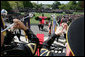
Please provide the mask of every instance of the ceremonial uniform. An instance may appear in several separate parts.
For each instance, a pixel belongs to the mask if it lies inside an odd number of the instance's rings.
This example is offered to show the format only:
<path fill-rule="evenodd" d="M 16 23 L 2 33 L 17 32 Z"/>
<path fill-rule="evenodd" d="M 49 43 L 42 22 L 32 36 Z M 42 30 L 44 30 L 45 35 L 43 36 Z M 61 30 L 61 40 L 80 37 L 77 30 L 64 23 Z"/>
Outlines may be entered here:
<path fill-rule="evenodd" d="M 44 22 L 47 17 L 45 17 L 42 13 L 42 16 L 39 16 L 40 22 L 38 26 L 40 31 L 40 27 L 43 31 L 44 23 Z"/>
<path fill-rule="evenodd" d="M 5 24 L 3 19 L 1 15 L 1 31 L 5 29 Z M 4 37 L 6 34 L 6 32 L 3 32 Z"/>
<path fill-rule="evenodd" d="M 38 39 L 33 33 L 30 29 L 26 30 L 25 32 L 28 37 L 29 41 L 29 43 L 23 43 L 16 45 L 15 45 L 12 47 L 10 47 L 12 48 L 4 51 L 8 54 L 3 54 L 3 56 L 34 56 L 38 47 L 39 43 L 39 40 Z M 12 36 L 11 36 L 12 38 L 14 37 Z M 11 33 L 10 35 L 12 35 Z"/>
<path fill-rule="evenodd" d="M 1 48 L 3 46 L 4 42 L 4 36 L 6 36 L 6 31 L 2 32 L 1 32 Z M 1 15 L 1 31 L 2 31 L 5 29 L 5 24 L 3 19 Z"/>
<path fill-rule="evenodd" d="M 6 51 L 10 53 L 6 54 L 8 56 L 12 55 L 15 56 L 34 56 L 37 50 L 39 43 L 39 39 L 35 36 L 37 35 L 33 35 L 35 34 L 29 29 L 28 28 L 25 32 L 28 37 L 29 41 L 29 43 L 23 43 L 10 50 L 8 50 Z M 54 42 L 55 38 L 60 37 L 54 34 L 48 39 L 48 40 L 44 42 L 41 48 L 40 52 L 40 56 L 53 56 L 53 53 L 50 52 L 50 48 L 49 48 L 53 42 Z"/>
<path fill-rule="evenodd" d="M 51 44 L 54 42 L 55 38 L 59 38 L 61 36 L 54 34 L 52 35 L 51 36 L 51 37 L 43 43 L 43 45 L 40 52 L 40 56 L 54 56 L 52 52 L 49 51 L 51 51 L 50 48 Z"/>
<path fill-rule="evenodd" d="M 53 56 L 53 55 L 50 51 L 50 47 L 53 42 L 54 42 L 55 38 L 61 37 L 55 34 L 52 34 L 54 35 L 50 35 L 52 36 L 46 41 L 42 44 L 42 47 L 40 51 L 40 56 Z M 39 39 L 35 36 L 37 35 L 34 35 L 32 31 L 29 29 L 24 32 L 26 32 L 26 36 L 27 34 L 30 41 L 30 42 L 31 43 L 27 44 L 30 49 L 32 54 L 30 55 L 33 56 L 34 55 L 36 50 L 37 50 L 39 43 Z M 34 49 L 32 48 L 35 47 Z"/>
<path fill-rule="evenodd" d="M 66 54 L 67 56 L 84 56 L 84 16 L 81 17 L 72 22 L 70 25 L 68 29 L 67 34 L 66 35 L 67 44 L 69 44 L 67 45 L 67 51 Z M 70 54 L 71 52 L 72 54 Z M 69 49 L 68 48 L 69 48 Z M 69 50 L 69 51 L 68 51 Z"/>

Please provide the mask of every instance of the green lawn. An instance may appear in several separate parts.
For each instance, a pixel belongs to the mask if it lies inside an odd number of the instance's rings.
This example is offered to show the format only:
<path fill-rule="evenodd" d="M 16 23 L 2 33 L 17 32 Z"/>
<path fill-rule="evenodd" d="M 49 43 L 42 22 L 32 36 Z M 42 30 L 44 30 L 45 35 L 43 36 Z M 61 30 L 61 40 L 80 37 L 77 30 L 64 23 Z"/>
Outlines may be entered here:
<path fill-rule="evenodd" d="M 84 12 L 74 12 L 74 14 L 84 14 Z"/>
<path fill-rule="evenodd" d="M 36 17 L 39 16 L 42 16 L 42 13 L 35 13 L 35 17 L 33 17 L 33 19 L 32 17 L 30 21 L 32 25 L 33 24 L 38 24 L 39 22 L 40 21 L 36 21 L 35 18 Z M 63 15 L 63 13 L 44 13 L 44 16 L 49 17 L 53 14 L 57 15 L 55 16 Z M 82 12 L 76 12 L 73 14 L 85 14 Z"/>
<path fill-rule="evenodd" d="M 33 24 L 38 24 L 39 22 L 40 21 L 36 21 L 35 18 L 36 17 L 39 16 L 42 16 L 42 13 L 35 13 L 35 17 L 33 17 L 33 19 L 32 17 L 30 21 L 32 25 Z M 44 13 L 44 16 L 49 17 L 53 14 L 57 15 L 55 16 L 62 15 L 64 14 L 61 14 L 57 13 L 59 14 L 55 13 Z"/>

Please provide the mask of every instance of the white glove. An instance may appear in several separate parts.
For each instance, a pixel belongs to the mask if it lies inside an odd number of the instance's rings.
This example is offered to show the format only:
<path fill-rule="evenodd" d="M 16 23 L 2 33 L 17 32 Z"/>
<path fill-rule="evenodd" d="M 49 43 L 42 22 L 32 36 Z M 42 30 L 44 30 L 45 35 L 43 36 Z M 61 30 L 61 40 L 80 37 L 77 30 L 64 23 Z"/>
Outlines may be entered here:
<path fill-rule="evenodd" d="M 63 27 L 61 26 L 56 28 L 58 29 L 55 31 L 56 36 L 57 35 L 61 35 L 63 32 Z"/>

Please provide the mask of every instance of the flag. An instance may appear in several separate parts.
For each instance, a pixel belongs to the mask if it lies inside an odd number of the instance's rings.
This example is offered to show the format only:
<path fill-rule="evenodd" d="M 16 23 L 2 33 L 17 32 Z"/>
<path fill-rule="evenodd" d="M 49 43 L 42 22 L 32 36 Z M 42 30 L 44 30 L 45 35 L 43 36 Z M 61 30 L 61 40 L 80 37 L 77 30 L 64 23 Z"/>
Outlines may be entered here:
<path fill-rule="evenodd" d="M 57 19 L 53 18 L 53 31 L 52 31 L 54 35 L 56 28 L 56 20 Z"/>

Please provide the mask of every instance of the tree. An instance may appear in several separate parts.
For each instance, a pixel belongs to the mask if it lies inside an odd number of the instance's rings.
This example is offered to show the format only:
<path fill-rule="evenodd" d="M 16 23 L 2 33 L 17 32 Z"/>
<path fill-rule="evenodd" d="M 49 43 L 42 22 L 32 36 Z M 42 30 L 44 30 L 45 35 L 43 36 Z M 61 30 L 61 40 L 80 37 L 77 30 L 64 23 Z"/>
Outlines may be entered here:
<path fill-rule="evenodd" d="M 59 5 L 61 5 L 61 3 L 57 1 L 55 1 L 52 6 L 53 9 L 59 9 Z"/>
<path fill-rule="evenodd" d="M 84 8 L 84 1 L 77 1 L 79 2 L 75 1 L 71 1 L 67 4 L 61 4 L 59 7 L 59 9 L 70 10 L 83 10 Z"/>
<path fill-rule="evenodd" d="M 66 9 L 66 5 L 65 4 L 61 4 L 59 7 L 59 9 L 64 9 L 65 10 Z"/>
<path fill-rule="evenodd" d="M 43 4 L 41 3 L 42 4 L 38 4 L 34 2 L 32 2 L 34 10 L 35 9 L 42 9 Z"/>
<path fill-rule="evenodd" d="M 22 7 L 25 7 L 23 5 L 23 1 L 8 1 L 12 9 L 24 8 Z"/>
<path fill-rule="evenodd" d="M 34 10 L 35 9 L 37 8 L 37 4 L 34 2 L 32 2 Z"/>
<path fill-rule="evenodd" d="M 12 10 L 12 9 L 8 1 L 1 1 L 1 9 L 6 9 L 7 11 Z"/>
<path fill-rule="evenodd" d="M 18 8 L 24 8 L 23 1 L 17 1 L 15 2 Z"/>
<path fill-rule="evenodd" d="M 23 1 L 24 9 L 26 7 L 33 8 L 33 4 L 29 1 Z"/>
<path fill-rule="evenodd" d="M 47 5 L 49 9 L 53 7 L 52 6 L 51 4 L 47 4 Z"/>
<path fill-rule="evenodd" d="M 40 4 L 38 4 L 37 7 L 41 9 L 42 9 L 42 3 Z"/>
<path fill-rule="evenodd" d="M 76 8 L 77 6 L 77 10 L 83 10 L 84 8 L 84 1 L 78 1 Z"/>
<path fill-rule="evenodd" d="M 76 3 L 77 5 L 76 1 L 70 1 L 67 5 L 68 9 L 71 10 L 76 10 Z"/>

